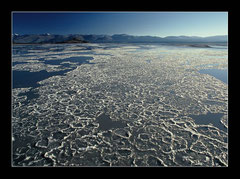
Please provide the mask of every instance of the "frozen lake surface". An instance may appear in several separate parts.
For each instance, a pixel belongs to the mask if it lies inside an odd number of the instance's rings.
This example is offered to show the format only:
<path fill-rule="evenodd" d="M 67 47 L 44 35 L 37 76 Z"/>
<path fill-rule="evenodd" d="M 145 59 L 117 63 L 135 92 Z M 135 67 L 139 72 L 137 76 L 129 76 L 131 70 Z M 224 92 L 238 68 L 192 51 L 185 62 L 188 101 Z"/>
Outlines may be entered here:
<path fill-rule="evenodd" d="M 17 45 L 13 46 L 12 63 L 12 166 L 19 166 L 228 166 L 228 84 L 226 80 L 226 73 L 228 66 L 228 49 L 223 46 L 214 46 L 210 48 L 156 44 L 109 44 L 67 44 Z"/>

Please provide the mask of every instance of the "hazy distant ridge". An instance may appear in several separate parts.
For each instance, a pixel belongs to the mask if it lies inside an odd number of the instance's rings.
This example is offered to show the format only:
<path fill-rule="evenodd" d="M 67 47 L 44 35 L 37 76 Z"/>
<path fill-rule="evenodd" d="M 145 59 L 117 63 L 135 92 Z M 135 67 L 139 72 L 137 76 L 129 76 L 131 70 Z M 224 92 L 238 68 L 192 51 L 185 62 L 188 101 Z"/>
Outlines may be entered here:
<path fill-rule="evenodd" d="M 99 43 L 150 43 L 157 42 L 162 43 L 177 42 L 181 43 L 182 42 L 190 42 L 194 43 L 201 42 L 227 42 L 229 36 L 225 35 L 211 36 L 207 37 L 187 36 L 169 36 L 162 38 L 164 37 L 150 36 L 136 36 L 124 34 L 106 35 L 83 35 L 77 34 L 63 35 L 47 34 L 49 33 L 45 34 L 35 34 L 23 35 L 13 34 L 12 38 L 13 42 L 14 43 L 29 44 L 29 43 L 33 44 L 46 43 L 84 43 L 86 42 Z"/>

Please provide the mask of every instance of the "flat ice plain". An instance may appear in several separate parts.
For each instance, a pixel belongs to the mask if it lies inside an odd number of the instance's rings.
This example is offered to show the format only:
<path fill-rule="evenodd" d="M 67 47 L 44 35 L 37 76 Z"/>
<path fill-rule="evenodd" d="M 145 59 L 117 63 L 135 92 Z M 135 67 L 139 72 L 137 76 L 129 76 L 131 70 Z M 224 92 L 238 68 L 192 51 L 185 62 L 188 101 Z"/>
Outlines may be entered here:
<path fill-rule="evenodd" d="M 12 66 L 13 74 L 24 73 L 25 83 L 20 83 L 12 88 L 12 166 L 175 166 L 228 166 L 228 84 L 208 74 L 199 73 L 201 69 L 228 69 L 228 48 L 201 48 L 182 46 L 173 46 L 154 44 L 80 44 L 46 45 L 13 45 Z M 202 116 L 207 115 L 211 117 L 208 125 L 205 117 L 203 124 L 199 118 L 196 122 L 191 116 Z M 35 81 L 27 83 L 30 74 L 36 75 Z M 17 83 L 17 76 L 13 76 L 13 83 Z M 214 114 L 221 117 L 215 119 Z M 40 77 L 45 73 L 45 79 Z"/>

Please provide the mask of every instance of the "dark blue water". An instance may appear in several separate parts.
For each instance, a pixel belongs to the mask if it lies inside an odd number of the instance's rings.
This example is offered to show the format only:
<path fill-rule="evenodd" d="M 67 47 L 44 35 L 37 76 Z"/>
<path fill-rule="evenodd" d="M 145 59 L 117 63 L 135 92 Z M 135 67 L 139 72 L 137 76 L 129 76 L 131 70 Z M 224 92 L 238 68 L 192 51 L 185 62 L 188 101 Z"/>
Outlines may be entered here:
<path fill-rule="evenodd" d="M 89 60 L 91 60 L 94 58 L 92 57 L 87 57 L 81 56 L 83 57 L 79 56 L 81 57 L 71 57 L 63 59 L 55 60 L 45 60 L 44 62 L 45 64 L 56 65 L 64 65 L 60 63 L 65 62 L 72 62 L 76 63 L 80 65 L 81 64 L 86 63 L 90 64 Z"/>
<path fill-rule="evenodd" d="M 111 120 L 109 115 L 103 114 L 102 114 L 96 118 L 99 123 L 99 129 L 104 131 L 107 130 L 114 128 L 121 128 L 126 127 L 126 124 L 121 121 L 113 121 Z"/>
<path fill-rule="evenodd" d="M 12 74 L 12 87 L 15 88 L 24 88 L 31 87 L 35 88 L 39 86 L 40 86 L 37 82 L 48 78 L 52 76 L 61 75 L 71 70 L 68 69 L 68 70 L 59 71 L 55 72 L 48 72 L 44 70 L 38 72 L 20 71 L 13 71 Z"/>
<path fill-rule="evenodd" d="M 146 60 L 147 63 L 151 63 L 151 60 Z"/>
<path fill-rule="evenodd" d="M 43 80 L 52 76 L 60 75 L 64 75 L 66 72 L 71 71 L 71 69 L 66 70 L 55 72 L 48 72 L 44 70 L 38 72 L 20 71 L 13 71 L 12 74 L 12 88 L 24 88 L 31 87 L 33 88 L 29 91 L 24 93 L 20 93 L 19 95 L 26 95 L 28 99 L 21 104 L 26 104 L 30 102 L 32 99 L 40 97 L 39 96 L 39 94 L 33 90 L 41 85 L 36 82 Z"/>
<path fill-rule="evenodd" d="M 212 125 L 223 131 L 227 132 L 227 128 L 220 122 L 221 118 L 224 114 L 220 113 L 206 113 L 208 114 L 200 115 L 190 115 L 190 117 L 194 119 L 196 124 L 201 124 L 199 125 L 203 124 L 208 125 L 210 123 L 214 124 Z"/>
<path fill-rule="evenodd" d="M 19 94 L 19 96 L 23 96 L 21 95 L 26 96 L 27 96 L 27 97 L 26 101 L 23 101 L 22 104 L 25 105 L 29 103 L 29 102 L 35 98 L 38 98 L 39 96 L 39 95 L 34 89 L 30 89 L 28 92 L 24 92 Z"/>
<path fill-rule="evenodd" d="M 12 66 L 19 64 L 20 64 L 29 63 L 27 62 L 12 62 Z"/>
<path fill-rule="evenodd" d="M 208 74 L 215 77 L 216 78 L 222 81 L 227 84 L 228 84 L 228 70 L 226 69 L 227 70 L 223 69 L 225 70 L 219 69 L 202 69 L 198 71 L 203 74 Z"/>
<path fill-rule="evenodd" d="M 52 76 L 60 75 L 64 75 L 67 72 L 72 70 L 76 68 L 77 67 L 71 67 L 71 69 L 61 70 L 63 71 L 52 72 L 48 72 L 45 70 L 40 71 L 38 72 L 20 71 L 16 71 L 14 70 L 12 74 L 12 79 L 13 83 L 12 87 L 15 88 L 24 88 L 31 87 L 35 88 L 39 86 L 40 86 L 37 82 L 48 78 Z M 63 67 L 70 67 L 70 65 L 68 64 L 60 64 L 63 62 L 73 62 L 78 64 L 76 65 L 80 65 L 84 63 L 93 64 L 88 61 L 94 58 L 92 57 L 85 57 L 81 56 L 79 57 L 70 57 L 65 59 L 53 60 L 44 60 L 44 58 L 40 58 L 39 61 L 40 59 L 43 63 L 53 65 L 60 65 Z M 13 62 L 13 65 L 25 63 L 27 62 Z"/>
<path fill-rule="evenodd" d="M 81 56 L 79 57 L 71 57 L 63 59 L 45 60 L 45 58 L 36 58 L 36 60 L 38 60 L 42 62 L 43 63 L 51 65 L 60 65 L 63 69 L 63 70 L 60 71 L 54 72 L 48 72 L 44 70 L 37 72 L 21 71 L 17 71 L 13 70 L 12 73 L 12 88 L 26 88 L 31 87 L 33 88 L 29 91 L 24 93 L 20 93 L 19 95 L 25 95 L 27 96 L 27 100 L 22 103 L 26 104 L 33 99 L 39 97 L 39 95 L 35 89 L 35 88 L 40 86 L 38 82 L 53 76 L 60 75 L 64 75 L 68 72 L 75 69 L 78 65 L 80 65 L 84 63 L 93 64 L 88 61 L 94 58 L 93 57 L 89 57 Z M 32 55 L 28 54 L 34 52 L 30 52 L 27 50 L 41 50 L 48 51 L 61 52 L 65 49 L 65 45 L 64 47 L 53 47 L 56 49 L 51 49 L 51 46 L 37 46 L 28 45 L 30 46 L 25 45 L 27 46 L 17 46 L 12 50 L 13 55 L 21 55 L 21 57 L 27 56 L 26 57 L 32 56 L 37 57 L 35 54 L 30 54 Z M 12 65 L 23 64 L 28 63 L 27 61 L 25 62 L 12 62 Z M 74 62 L 75 64 L 76 65 L 71 65 L 67 63 L 61 64 L 63 62 Z M 64 70 L 65 67 L 66 67 L 68 67 L 69 68 Z M 51 54 L 48 55 L 51 56 Z"/>

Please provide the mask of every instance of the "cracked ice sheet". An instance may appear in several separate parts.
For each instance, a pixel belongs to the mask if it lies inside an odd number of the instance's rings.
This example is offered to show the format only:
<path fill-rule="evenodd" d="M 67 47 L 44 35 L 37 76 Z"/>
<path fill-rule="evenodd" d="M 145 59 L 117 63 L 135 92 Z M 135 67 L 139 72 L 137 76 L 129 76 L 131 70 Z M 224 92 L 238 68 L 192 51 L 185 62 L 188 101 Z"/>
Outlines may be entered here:
<path fill-rule="evenodd" d="M 56 166 L 200 166 L 228 166 L 228 147 L 227 140 L 228 134 L 211 125 L 197 125 L 189 115 L 199 115 L 209 113 L 223 113 L 225 117 L 221 121 L 227 126 L 227 118 L 228 86 L 215 78 L 208 75 L 201 75 L 194 67 L 207 61 L 201 54 L 217 56 L 217 52 L 194 48 L 170 48 L 159 46 L 142 51 L 134 51 L 134 45 L 114 48 L 99 48 L 95 45 L 96 56 L 90 61 L 95 64 L 83 64 L 63 76 L 54 76 L 39 82 L 41 86 L 36 89 L 40 96 L 34 101 L 13 110 L 13 117 L 20 121 L 14 125 L 13 159 L 14 165 L 34 165 L 41 166 L 45 165 Z M 98 117 L 103 113 L 113 121 L 121 121 L 124 125 L 116 126 L 106 130 L 99 128 Z M 216 58 L 208 58 L 208 63 L 215 63 Z M 111 54 L 111 56 L 96 55 L 99 53 Z M 17 142 L 20 137 L 22 141 L 21 146 Z M 227 63 L 226 59 L 220 58 L 223 62 Z M 191 63 L 187 63 L 189 59 L 193 59 Z M 101 46 L 107 47 L 109 43 Z M 145 60 L 151 60 L 150 64 Z M 208 101 L 215 101 L 213 104 Z"/>

